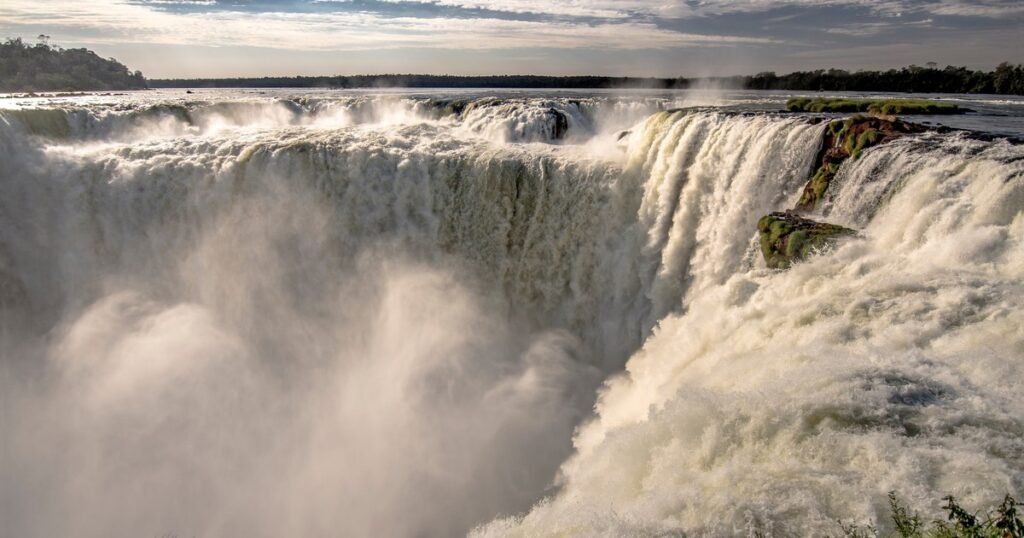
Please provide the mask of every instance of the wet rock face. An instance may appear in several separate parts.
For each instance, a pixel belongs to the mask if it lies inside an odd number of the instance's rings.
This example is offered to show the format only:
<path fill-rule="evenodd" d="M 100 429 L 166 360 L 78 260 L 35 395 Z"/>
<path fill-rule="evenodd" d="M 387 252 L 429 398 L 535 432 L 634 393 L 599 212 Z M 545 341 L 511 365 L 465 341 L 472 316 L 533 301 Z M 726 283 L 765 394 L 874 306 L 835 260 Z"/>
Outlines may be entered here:
<path fill-rule="evenodd" d="M 927 131 L 928 127 L 889 117 L 855 115 L 844 120 L 832 120 L 825 131 L 821 146 L 814 163 L 811 176 L 804 188 L 800 199 L 792 210 L 772 213 L 761 218 L 758 223 L 761 251 L 769 268 L 786 268 L 815 252 L 828 249 L 841 237 L 855 235 L 855 231 L 838 225 L 813 221 L 798 215 L 812 212 L 819 206 L 842 163 L 849 159 L 856 159 L 868 148 L 889 142 L 905 135 Z"/>
<path fill-rule="evenodd" d="M 472 100 L 462 99 L 431 99 L 428 103 L 431 108 L 437 111 L 438 115 L 442 117 L 449 116 L 461 116 L 470 104 Z"/>
<path fill-rule="evenodd" d="M 761 251 L 769 268 L 784 269 L 818 251 L 826 250 L 832 247 L 839 238 L 855 235 L 856 231 L 837 225 L 817 222 L 788 212 L 775 212 L 761 218 L 758 223 Z"/>
<path fill-rule="evenodd" d="M 554 121 L 552 127 L 552 140 L 560 140 L 565 137 L 569 129 L 569 124 L 568 119 L 564 113 L 554 108 L 550 108 L 548 114 L 552 116 Z"/>
<path fill-rule="evenodd" d="M 823 198 L 832 180 L 837 173 L 841 164 L 848 159 L 858 159 L 863 151 L 871 147 L 889 142 L 907 134 L 923 132 L 927 129 L 920 125 L 889 118 L 862 116 L 858 115 L 844 120 L 837 120 L 830 122 L 825 134 L 822 145 L 814 164 L 813 174 L 805 187 L 802 195 L 794 210 L 803 213 L 812 212 Z"/>

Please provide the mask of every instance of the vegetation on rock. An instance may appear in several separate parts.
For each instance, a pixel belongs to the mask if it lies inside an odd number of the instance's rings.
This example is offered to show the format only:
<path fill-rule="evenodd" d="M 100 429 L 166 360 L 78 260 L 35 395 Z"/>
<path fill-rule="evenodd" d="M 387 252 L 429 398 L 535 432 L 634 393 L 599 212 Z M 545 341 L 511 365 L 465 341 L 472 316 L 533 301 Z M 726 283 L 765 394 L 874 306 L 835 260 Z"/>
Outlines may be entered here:
<path fill-rule="evenodd" d="M 25 44 L 21 39 L 9 39 L 0 44 L 0 92 L 48 91 L 121 90 L 146 88 L 146 81 L 140 71 L 131 72 L 127 67 L 113 59 L 104 59 L 88 49 L 64 49 L 48 45 L 41 35 L 41 43 L 34 45 Z"/>
<path fill-rule="evenodd" d="M 855 160 L 868 148 L 885 143 L 910 133 L 918 133 L 927 129 L 923 126 L 895 119 L 862 116 L 858 114 L 844 120 L 836 120 L 829 122 L 823 136 L 822 145 L 814 162 L 813 173 L 805 186 L 800 199 L 792 211 L 772 213 L 761 218 L 758 223 L 761 250 L 768 267 L 783 269 L 815 252 L 829 248 L 841 237 L 855 235 L 856 231 L 834 224 L 818 222 L 801 217 L 796 214 L 814 211 L 826 194 L 842 163 L 851 158 Z"/>
<path fill-rule="evenodd" d="M 885 99 L 881 100 L 836 98 L 832 99 L 814 98 L 795 98 L 787 100 L 786 109 L 791 112 L 833 112 L 837 113 L 864 112 L 879 115 L 910 114 L 960 114 L 967 111 L 954 104 L 944 103 L 920 99 Z"/>
<path fill-rule="evenodd" d="M 821 149 L 815 161 L 813 174 L 806 186 L 795 208 L 798 212 L 808 212 L 814 210 L 824 195 L 843 162 L 850 158 L 857 159 L 865 149 L 888 142 L 909 133 L 923 132 L 925 128 L 919 125 L 898 120 L 856 115 L 844 120 L 837 120 L 830 122 L 826 130 Z"/>
<path fill-rule="evenodd" d="M 971 513 L 958 504 L 952 496 L 945 497 L 943 508 L 948 514 L 946 521 L 935 521 L 930 524 L 925 523 L 919 515 L 900 503 L 895 493 L 889 493 L 889 502 L 892 521 L 895 532 L 885 536 L 894 536 L 905 538 L 1024 538 L 1024 523 L 1018 510 L 1022 504 L 1018 502 L 1010 495 L 1006 495 L 1000 505 L 980 513 Z M 879 538 L 883 535 L 873 526 L 846 525 L 840 522 L 840 527 L 847 538 Z"/>
<path fill-rule="evenodd" d="M 816 252 L 831 248 L 839 238 L 854 235 L 855 231 L 841 226 L 809 220 L 788 212 L 775 212 L 761 218 L 758 223 L 761 251 L 769 268 L 784 269 Z"/>

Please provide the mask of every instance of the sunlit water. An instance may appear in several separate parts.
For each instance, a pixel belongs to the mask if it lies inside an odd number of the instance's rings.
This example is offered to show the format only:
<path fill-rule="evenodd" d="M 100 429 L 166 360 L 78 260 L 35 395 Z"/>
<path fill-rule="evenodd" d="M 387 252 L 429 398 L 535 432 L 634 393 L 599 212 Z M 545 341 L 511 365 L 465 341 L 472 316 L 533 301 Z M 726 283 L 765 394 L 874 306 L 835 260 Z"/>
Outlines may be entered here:
<path fill-rule="evenodd" d="M 941 96 L 974 110 L 968 115 L 918 118 L 967 131 L 920 134 L 874 148 L 844 165 L 816 218 L 855 228 L 860 235 L 787 271 L 767 270 L 758 252 L 755 225 L 761 215 L 795 205 L 826 126 L 779 112 L 789 94 L 780 92 L 256 91 L 175 90 L 110 95 L 0 98 L 0 521 L 11 536 L 451 536 L 736 535 L 758 530 L 775 535 L 836 534 L 836 519 L 888 525 L 885 496 L 890 489 L 927 512 L 947 493 L 974 507 L 1024 490 L 1024 147 L 1006 138 L 1024 135 L 1024 99 L 998 96 Z"/>

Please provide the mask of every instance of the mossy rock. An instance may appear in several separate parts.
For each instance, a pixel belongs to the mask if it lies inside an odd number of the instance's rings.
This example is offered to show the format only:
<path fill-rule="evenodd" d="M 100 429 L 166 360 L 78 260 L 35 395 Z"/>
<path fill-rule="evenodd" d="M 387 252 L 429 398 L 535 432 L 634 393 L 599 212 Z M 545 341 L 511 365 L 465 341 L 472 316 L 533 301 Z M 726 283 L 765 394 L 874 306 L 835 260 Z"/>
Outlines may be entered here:
<path fill-rule="evenodd" d="M 760 235 L 760 245 L 763 256 L 769 268 L 783 269 L 818 252 L 830 249 L 838 239 L 857 234 L 854 230 L 833 224 L 816 222 L 787 212 L 775 212 L 761 218 L 757 224 Z"/>
<path fill-rule="evenodd" d="M 890 119 L 855 115 L 844 120 L 832 120 L 825 131 L 821 148 L 816 158 L 811 176 L 795 208 L 799 212 L 809 212 L 814 210 L 823 198 L 842 163 L 849 159 L 859 159 L 866 149 L 889 142 L 907 134 L 923 132 L 927 129 L 923 126 L 895 119 Z"/>

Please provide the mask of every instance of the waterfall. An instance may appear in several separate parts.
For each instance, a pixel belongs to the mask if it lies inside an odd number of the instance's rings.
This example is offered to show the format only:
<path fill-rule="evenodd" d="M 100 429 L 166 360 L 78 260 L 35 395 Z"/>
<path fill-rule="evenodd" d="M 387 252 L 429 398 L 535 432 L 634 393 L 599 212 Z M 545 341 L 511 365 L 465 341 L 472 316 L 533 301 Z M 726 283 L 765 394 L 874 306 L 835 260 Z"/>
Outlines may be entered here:
<path fill-rule="evenodd" d="M 1024 292 L 1024 147 L 1003 141 L 985 142 L 960 134 L 929 134 L 878 147 L 843 167 L 835 190 L 820 214 L 832 222 L 860 229 L 860 236 L 784 272 L 766 270 L 757 264 L 724 274 L 696 293 L 691 287 L 684 312 L 667 314 L 620 374 L 604 382 L 594 418 L 576 432 L 574 456 L 561 467 L 561 491 L 522 516 L 503 519 L 475 531 L 480 536 L 530 536 L 566 533 L 589 536 L 770 534 L 807 536 L 839 533 L 837 520 L 890 526 L 886 492 L 895 491 L 912 506 L 927 507 L 926 517 L 939 517 L 937 499 L 950 493 L 973 507 L 1022 490 L 1024 455 L 1020 371 L 1024 357 L 1024 318 L 1019 305 Z M 756 182 L 732 199 L 719 196 L 700 206 L 711 215 L 723 215 L 755 198 Z M 699 276 L 706 279 L 734 263 L 734 251 L 710 249 Z M 720 228 L 721 216 L 695 225 Z"/>
<path fill-rule="evenodd" d="M 0 450 L 0 482 L 22 484 L 0 508 L 0 516 L 18 536 L 250 535 L 384 535 L 388 536 L 539 535 L 733 534 L 750 528 L 797 534 L 834 532 L 835 520 L 877 514 L 889 489 L 921 502 L 950 492 L 976 502 L 1021 489 L 1020 390 L 1024 216 L 1024 148 L 954 133 L 917 135 L 874 148 L 844 165 L 816 218 L 855 228 L 859 235 L 786 271 L 768 270 L 758 252 L 756 223 L 762 215 L 792 207 L 806 182 L 825 127 L 797 117 L 672 108 L 673 102 L 561 98 L 352 97 L 97 104 L 0 111 L 0 225 L 0 427 L 11 434 Z"/>

